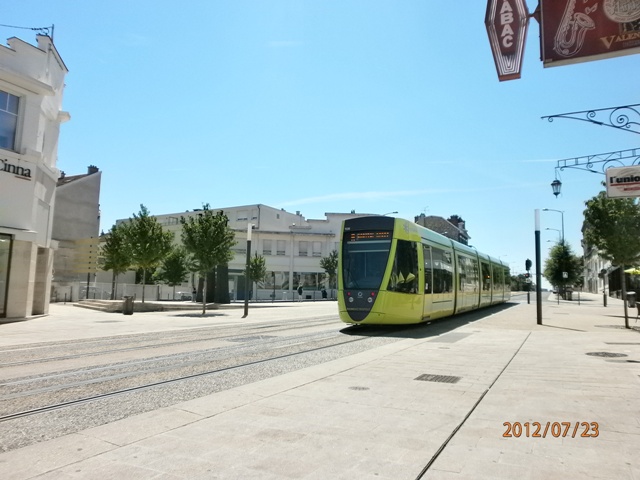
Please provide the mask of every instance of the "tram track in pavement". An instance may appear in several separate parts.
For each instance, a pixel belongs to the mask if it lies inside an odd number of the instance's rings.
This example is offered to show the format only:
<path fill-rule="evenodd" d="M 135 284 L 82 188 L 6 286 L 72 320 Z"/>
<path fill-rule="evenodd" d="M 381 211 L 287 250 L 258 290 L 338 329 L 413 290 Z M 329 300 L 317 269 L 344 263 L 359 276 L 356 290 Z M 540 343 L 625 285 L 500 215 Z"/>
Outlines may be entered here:
<path fill-rule="evenodd" d="M 302 321 L 295 321 L 285 324 L 241 326 L 234 325 L 216 326 L 194 329 L 175 330 L 142 334 L 115 336 L 76 340 L 61 342 L 50 342 L 34 344 L 21 345 L 10 348 L 4 346 L 0 351 L 0 363 L 4 368 L 9 367 L 75 359 L 145 349 L 162 348 L 190 343 L 199 343 L 214 340 L 228 340 L 239 336 L 238 330 L 242 330 L 245 336 L 252 332 L 261 333 L 267 332 L 276 333 L 294 328 L 311 328 L 336 323 L 336 318 L 327 319 L 323 318 L 319 319 L 313 318 Z M 65 349 L 69 347 L 86 350 L 74 354 L 42 356 L 33 356 L 43 352 L 60 349 Z M 22 356 L 23 360 L 15 361 L 7 361 L 10 357 Z M 110 348 L 113 343 L 118 343 L 118 348 Z M 233 334 L 225 333 L 229 330 L 233 330 Z"/>
<path fill-rule="evenodd" d="M 63 376 L 85 375 L 101 371 L 108 374 L 86 379 L 16 391 L 12 393 L 0 392 L 0 411 L 7 412 L 8 405 L 14 405 L 16 400 L 21 399 L 20 405 L 29 404 L 28 398 L 37 399 L 39 395 L 81 390 L 85 388 L 94 388 L 97 384 L 109 385 L 124 380 L 138 380 L 142 378 L 155 378 L 175 372 L 184 372 L 194 368 L 202 370 L 194 373 L 175 375 L 171 377 L 117 388 L 93 394 L 87 394 L 71 399 L 28 408 L 16 412 L 0 414 L 0 423 L 100 400 L 151 389 L 228 372 L 266 364 L 356 343 L 368 341 L 380 335 L 352 338 L 334 332 L 331 336 L 323 335 L 311 335 L 279 338 L 279 340 L 295 340 L 294 344 L 267 342 L 263 342 L 261 351 L 257 353 L 252 351 L 241 353 L 247 346 L 242 346 L 231 349 L 217 349 L 219 358 L 212 359 L 207 357 L 208 352 L 195 351 L 190 354 L 191 357 L 201 357 L 185 361 L 187 355 L 173 356 L 145 360 L 144 363 L 159 364 L 143 371 L 138 368 L 141 362 L 132 362 L 27 379 L 21 379 L 0 384 L 4 391 L 11 387 L 47 382 Z M 294 350 L 283 354 L 277 354 L 275 350 L 290 349 Z M 113 370 L 126 370 L 114 374 Z M 313 347 L 308 347 L 308 343 L 314 343 Z M 170 363 L 163 363 L 171 360 L 175 360 Z"/>
<path fill-rule="evenodd" d="M 240 345 L 231 356 L 231 350 L 219 351 L 219 356 L 227 359 L 207 359 L 207 355 L 200 355 L 203 361 L 197 367 L 198 361 L 189 366 L 181 359 L 171 368 L 131 376 L 128 381 L 133 383 L 125 385 L 113 379 L 77 387 L 72 386 L 67 380 L 68 387 L 58 392 L 54 389 L 50 392 L 35 392 L 34 384 L 28 385 L 34 395 L 9 398 L 7 390 L 0 394 L 0 406 L 3 411 L 0 417 L 0 451 L 6 451 L 63 435 L 196 398 L 322 363 L 397 341 L 399 337 L 385 335 L 388 329 L 378 331 L 368 329 L 365 335 L 344 335 L 342 331 L 320 332 L 315 335 L 280 337 L 283 343 L 261 342 L 257 350 L 250 345 Z"/>

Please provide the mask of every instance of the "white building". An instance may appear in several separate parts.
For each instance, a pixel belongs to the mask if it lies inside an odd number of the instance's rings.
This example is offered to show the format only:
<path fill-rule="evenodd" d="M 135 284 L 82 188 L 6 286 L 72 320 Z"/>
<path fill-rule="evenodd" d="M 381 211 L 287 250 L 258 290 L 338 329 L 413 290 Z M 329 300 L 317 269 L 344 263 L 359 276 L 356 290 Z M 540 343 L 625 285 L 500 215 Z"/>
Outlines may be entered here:
<path fill-rule="evenodd" d="M 37 35 L 37 46 L 31 45 L 17 38 L 7 39 L 8 46 L 0 46 L 0 318 L 22 318 L 48 312 L 53 256 L 51 234 L 56 185 L 59 173 L 56 167 L 59 130 L 60 124 L 68 120 L 69 114 L 61 110 L 65 76 L 68 71 L 50 38 L 44 35 Z"/>
<path fill-rule="evenodd" d="M 325 213 L 326 219 L 307 219 L 298 212 L 294 213 L 260 204 L 251 205 L 220 208 L 210 208 L 214 213 L 222 210 L 229 219 L 229 227 L 235 231 L 237 243 L 233 249 L 235 258 L 229 263 L 229 290 L 232 300 L 244 300 L 244 271 L 246 262 L 247 228 L 249 223 L 253 224 L 251 243 L 251 255 L 258 254 L 265 258 L 267 277 L 265 281 L 254 287 L 251 298 L 261 300 L 287 300 L 291 300 L 298 296 L 295 292 L 299 285 L 303 286 L 305 298 L 320 299 L 322 287 L 330 290 L 324 269 L 320 265 L 320 260 L 339 248 L 340 232 L 343 219 L 366 215 L 366 214 Z M 189 212 L 160 215 L 154 215 L 165 230 L 174 232 L 176 245 L 180 243 L 181 230 L 180 217 L 189 217 L 199 214 L 197 209 Z M 176 289 L 191 292 L 192 284 L 189 282 Z M 122 282 L 131 282 L 134 278 L 129 274 L 121 279 Z M 156 289 L 159 293 L 160 298 L 165 299 L 165 290 Z M 124 219 L 116 222 L 128 221 Z"/>

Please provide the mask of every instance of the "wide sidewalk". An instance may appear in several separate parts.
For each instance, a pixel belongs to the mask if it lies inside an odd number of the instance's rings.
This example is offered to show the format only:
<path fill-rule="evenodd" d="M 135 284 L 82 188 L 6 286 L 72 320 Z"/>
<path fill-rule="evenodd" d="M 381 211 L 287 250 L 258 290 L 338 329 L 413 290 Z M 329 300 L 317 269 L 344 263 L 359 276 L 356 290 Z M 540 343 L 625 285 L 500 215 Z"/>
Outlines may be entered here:
<path fill-rule="evenodd" d="M 609 298 L 605 309 L 600 295 L 582 294 L 579 301 L 543 302 L 542 325 L 537 325 L 535 300 L 481 314 L 477 312 L 417 328 L 394 331 L 401 340 L 365 352 L 1 454 L 0 479 L 154 478 L 287 479 L 543 479 L 567 478 L 640 479 L 640 321 L 636 322 L 636 309 L 629 309 L 631 329 L 624 329 L 623 302 Z M 180 328 L 224 323 L 267 322 L 274 318 L 330 315 L 336 304 L 321 302 L 255 309 L 244 320 L 240 311 L 212 312 L 208 317 L 138 314 L 129 317 L 54 306 L 51 316 L 0 326 L 0 346 Z"/>

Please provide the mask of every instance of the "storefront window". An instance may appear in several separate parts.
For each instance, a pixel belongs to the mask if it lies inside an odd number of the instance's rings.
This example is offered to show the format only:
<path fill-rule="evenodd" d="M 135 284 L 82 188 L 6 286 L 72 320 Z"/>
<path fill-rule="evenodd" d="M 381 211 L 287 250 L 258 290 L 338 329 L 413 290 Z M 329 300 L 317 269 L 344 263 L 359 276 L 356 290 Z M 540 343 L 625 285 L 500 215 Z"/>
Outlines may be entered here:
<path fill-rule="evenodd" d="M 11 236 L 2 234 L 0 234 L 0 317 L 6 317 L 6 308 L 7 292 L 9 273 L 9 267 L 11 248 Z"/>

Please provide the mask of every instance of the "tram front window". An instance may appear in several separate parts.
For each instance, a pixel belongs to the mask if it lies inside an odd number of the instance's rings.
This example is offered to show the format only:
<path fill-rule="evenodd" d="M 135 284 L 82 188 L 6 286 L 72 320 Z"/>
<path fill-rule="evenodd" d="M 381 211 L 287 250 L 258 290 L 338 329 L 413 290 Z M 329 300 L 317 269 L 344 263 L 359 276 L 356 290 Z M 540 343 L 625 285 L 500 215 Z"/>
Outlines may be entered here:
<path fill-rule="evenodd" d="M 356 240 L 354 241 L 345 241 L 343 248 L 343 276 L 344 288 L 349 289 L 369 289 L 376 290 L 380 287 L 385 270 L 389 254 L 391 244 L 391 240 Z"/>

